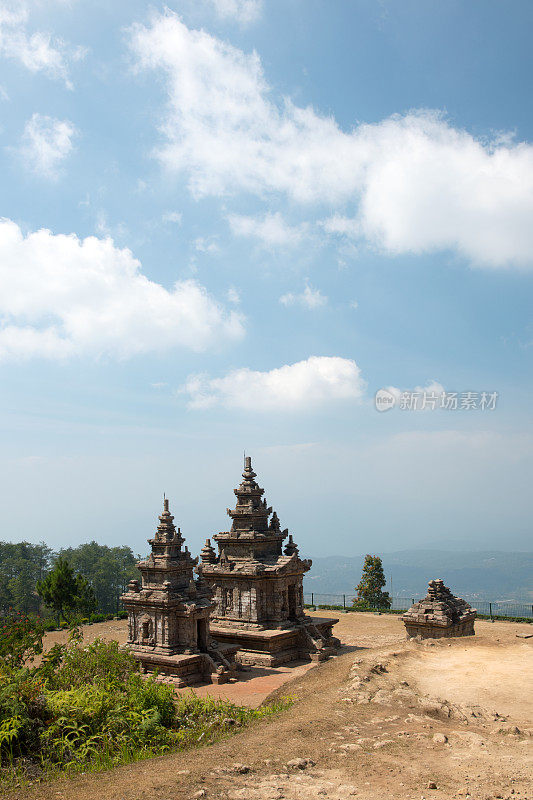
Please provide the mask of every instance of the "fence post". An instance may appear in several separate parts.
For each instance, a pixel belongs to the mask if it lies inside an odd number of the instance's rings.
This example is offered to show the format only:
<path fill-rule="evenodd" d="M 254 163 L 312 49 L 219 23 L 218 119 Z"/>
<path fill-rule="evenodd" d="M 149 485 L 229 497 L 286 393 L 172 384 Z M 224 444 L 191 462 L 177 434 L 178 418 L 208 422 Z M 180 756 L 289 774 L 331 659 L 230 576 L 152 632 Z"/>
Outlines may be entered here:
<path fill-rule="evenodd" d="M 311 606 L 314 607 L 314 594 L 312 591 L 311 596 Z"/>
<path fill-rule="evenodd" d="M 412 599 L 412 605 L 416 604 L 415 603 L 415 601 L 413 597 Z"/>
<path fill-rule="evenodd" d="M 493 621 L 492 612 L 492 604 L 493 603 L 489 602 L 489 612 L 490 620 Z"/>
<path fill-rule="evenodd" d="M 346 609 L 346 595 L 343 595 L 343 609 Z"/>

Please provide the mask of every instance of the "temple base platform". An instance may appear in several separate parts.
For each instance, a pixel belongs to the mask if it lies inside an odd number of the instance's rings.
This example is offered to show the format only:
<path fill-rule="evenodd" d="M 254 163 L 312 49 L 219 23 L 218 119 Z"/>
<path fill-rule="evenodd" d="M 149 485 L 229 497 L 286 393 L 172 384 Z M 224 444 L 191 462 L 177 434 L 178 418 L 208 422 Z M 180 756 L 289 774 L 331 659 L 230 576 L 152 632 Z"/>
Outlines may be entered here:
<path fill-rule="evenodd" d="M 407 638 L 420 638 L 424 639 L 433 638 L 441 638 L 471 636 L 475 635 L 474 624 L 474 619 L 459 622 L 458 624 L 444 625 L 429 624 L 421 622 L 418 623 L 411 621 L 405 623 L 406 632 Z"/>
<path fill-rule="evenodd" d="M 178 653 L 170 655 L 154 652 L 149 652 L 145 649 L 129 647 L 128 649 L 139 663 L 144 674 L 150 674 L 157 673 L 158 679 L 172 684 L 179 688 L 201 683 L 222 684 L 236 678 L 238 668 L 235 657 L 238 650 L 238 646 L 222 646 L 218 651 L 190 653 Z"/>
<path fill-rule="evenodd" d="M 341 645 L 338 639 L 332 635 L 332 627 L 339 619 L 325 618 L 308 618 L 297 623 L 293 627 L 278 629 L 248 629 L 238 624 L 229 624 L 224 620 L 211 621 L 210 632 L 222 648 L 231 645 L 239 648 L 235 656 L 237 664 L 248 666 L 277 667 L 295 661 L 307 661 L 320 662 L 337 653 Z"/>

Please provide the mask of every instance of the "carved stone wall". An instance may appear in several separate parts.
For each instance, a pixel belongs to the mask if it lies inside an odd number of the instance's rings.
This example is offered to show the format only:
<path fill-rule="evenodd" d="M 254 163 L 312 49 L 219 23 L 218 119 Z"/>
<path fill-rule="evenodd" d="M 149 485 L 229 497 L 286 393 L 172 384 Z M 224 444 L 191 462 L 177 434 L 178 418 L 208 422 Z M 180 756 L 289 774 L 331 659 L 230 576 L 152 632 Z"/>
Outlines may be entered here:
<path fill-rule="evenodd" d="M 142 579 L 130 581 L 127 592 L 121 597 L 128 614 L 128 645 L 135 657 L 147 672 L 157 668 L 166 674 L 175 676 L 180 681 L 198 680 L 214 674 L 218 682 L 232 674 L 235 648 L 223 654 L 211 639 L 209 627 L 210 614 L 215 607 L 211 586 L 200 576 L 194 581 L 194 568 L 199 559 L 192 558 L 187 548 L 182 550 L 183 539 L 180 529 L 176 530 L 166 498 L 155 537 L 149 540 L 151 552 L 148 558 L 138 563 Z M 193 659 L 194 671 L 190 666 L 187 656 L 202 656 Z"/>

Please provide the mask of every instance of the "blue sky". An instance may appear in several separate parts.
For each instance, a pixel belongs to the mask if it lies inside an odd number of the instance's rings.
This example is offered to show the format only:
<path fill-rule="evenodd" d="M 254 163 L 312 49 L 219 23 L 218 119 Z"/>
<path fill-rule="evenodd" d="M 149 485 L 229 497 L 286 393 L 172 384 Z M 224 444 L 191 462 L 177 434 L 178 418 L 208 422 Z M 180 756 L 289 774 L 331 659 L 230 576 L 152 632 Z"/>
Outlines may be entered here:
<path fill-rule="evenodd" d="M 213 533 L 225 529 L 244 450 L 251 455 L 268 498 L 307 555 L 354 554 L 419 546 L 470 549 L 530 549 L 530 488 L 533 475 L 532 395 L 533 139 L 531 104 L 530 2 L 352 2 L 317 0 L 192 0 L 168 3 L 0 0 L 0 279 L 1 537 L 10 540 L 45 540 L 55 548 L 94 539 L 145 551 L 165 491 L 193 552 Z M 415 390 L 418 397 L 458 392 L 457 410 L 408 410 L 401 407 Z M 373 395 L 385 387 L 397 403 L 386 414 L 376 411 Z M 498 393 L 495 409 L 481 409 L 481 392 Z M 476 409 L 460 408 L 464 392 L 475 392 Z"/>

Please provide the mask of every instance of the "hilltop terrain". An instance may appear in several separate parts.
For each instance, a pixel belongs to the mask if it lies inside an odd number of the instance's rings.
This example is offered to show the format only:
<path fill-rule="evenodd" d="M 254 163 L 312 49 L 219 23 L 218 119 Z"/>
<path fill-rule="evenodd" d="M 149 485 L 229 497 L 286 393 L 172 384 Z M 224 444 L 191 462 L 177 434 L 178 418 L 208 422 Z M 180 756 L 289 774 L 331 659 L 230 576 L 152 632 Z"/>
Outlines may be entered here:
<path fill-rule="evenodd" d="M 335 630 L 347 646 L 340 656 L 301 673 L 276 691 L 296 698 L 293 706 L 278 717 L 258 723 L 210 747 L 170 755 L 97 774 L 38 786 L 10 796 L 10 800 L 102 800 L 187 800 L 193 798 L 228 800 L 379 800 L 390 798 L 397 800 L 488 800 L 492 798 L 531 800 L 533 704 L 529 683 L 533 668 L 533 642 L 531 625 L 477 621 L 475 637 L 417 643 L 405 641 L 402 624 L 396 617 L 367 614 L 343 614 Z"/>

